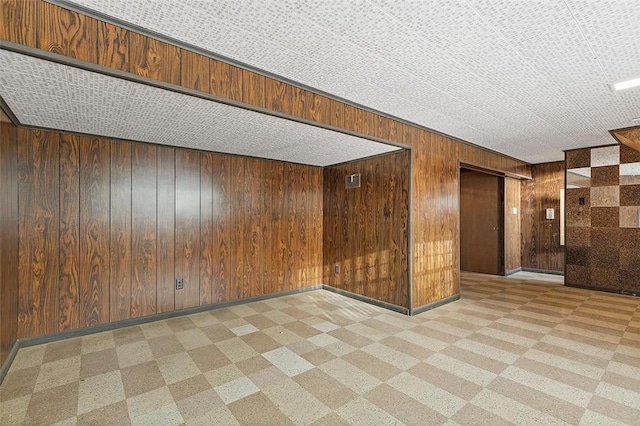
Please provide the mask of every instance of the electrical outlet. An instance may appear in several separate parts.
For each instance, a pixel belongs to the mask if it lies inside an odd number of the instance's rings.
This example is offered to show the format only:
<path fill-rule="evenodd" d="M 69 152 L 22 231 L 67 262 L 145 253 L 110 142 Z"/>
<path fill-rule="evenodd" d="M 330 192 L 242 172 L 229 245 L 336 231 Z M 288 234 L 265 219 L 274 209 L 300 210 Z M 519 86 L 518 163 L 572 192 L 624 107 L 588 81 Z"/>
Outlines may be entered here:
<path fill-rule="evenodd" d="M 340 273 L 340 267 L 339 265 L 335 265 L 334 267 L 334 271 L 336 274 Z"/>
<path fill-rule="evenodd" d="M 175 281 L 175 286 L 176 290 L 182 290 L 184 287 L 184 282 L 182 278 L 177 278 Z"/>

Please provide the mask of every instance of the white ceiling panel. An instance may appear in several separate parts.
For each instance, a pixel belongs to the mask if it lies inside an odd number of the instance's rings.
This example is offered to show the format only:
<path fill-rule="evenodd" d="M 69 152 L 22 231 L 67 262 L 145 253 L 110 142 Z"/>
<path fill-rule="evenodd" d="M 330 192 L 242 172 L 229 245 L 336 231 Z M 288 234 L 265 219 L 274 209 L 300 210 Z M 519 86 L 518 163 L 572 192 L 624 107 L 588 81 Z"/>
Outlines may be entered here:
<path fill-rule="evenodd" d="M 400 148 L 362 138 L 174 92 L 71 67 L 0 49 L 0 94 L 22 124 L 41 127 L 212 151 L 253 156 L 304 164 L 323 166 L 394 151 Z"/>
<path fill-rule="evenodd" d="M 619 92 L 610 91 L 610 83 L 640 76 L 640 1 L 634 0 L 341 0 L 72 0 L 73 3 L 300 83 L 435 130 L 535 163 L 563 159 L 562 150 L 614 143 L 607 130 L 634 125 L 630 120 L 640 115 L 640 88 Z"/>

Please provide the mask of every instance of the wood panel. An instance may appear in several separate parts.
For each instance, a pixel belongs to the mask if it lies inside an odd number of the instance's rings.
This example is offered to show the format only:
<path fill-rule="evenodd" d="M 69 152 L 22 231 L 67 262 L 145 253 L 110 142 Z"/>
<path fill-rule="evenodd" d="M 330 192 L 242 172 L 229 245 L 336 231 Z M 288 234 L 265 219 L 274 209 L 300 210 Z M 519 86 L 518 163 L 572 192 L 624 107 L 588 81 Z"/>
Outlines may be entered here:
<path fill-rule="evenodd" d="M 175 183 L 176 187 L 175 241 L 175 277 L 184 279 L 184 289 L 175 291 L 175 309 L 182 309 L 199 305 L 200 297 L 199 269 L 200 255 L 200 152 L 180 149 L 176 151 L 175 168 L 176 172 Z"/>
<path fill-rule="evenodd" d="M 36 29 L 37 9 L 40 2 L 19 0 L 0 0 L 0 18 L 2 23 L 0 26 L 0 39 L 37 48 L 36 41 Z"/>
<path fill-rule="evenodd" d="M 501 178 L 493 175 L 472 171 L 461 170 L 460 181 L 460 270 L 495 275 L 502 275 L 502 259 L 504 248 L 500 246 L 502 229 L 500 212 L 503 207 L 501 201 L 502 191 Z"/>
<path fill-rule="evenodd" d="M 98 54 L 97 41 L 97 21 L 92 18 L 57 6 L 53 4 L 41 1 L 38 5 L 38 11 L 37 48 L 90 62 L 96 63 Z"/>
<path fill-rule="evenodd" d="M 116 321 L 131 318 L 132 244 L 131 224 L 132 220 L 132 151 L 131 142 L 111 141 L 111 159 L 110 221 L 110 284 L 109 297 L 110 321 Z"/>
<path fill-rule="evenodd" d="M 59 298 L 60 302 L 58 319 L 60 331 L 78 328 L 79 324 L 78 308 L 79 304 L 79 270 L 80 248 L 79 234 L 80 230 L 79 215 L 79 177 L 80 173 L 79 140 L 77 136 L 69 134 L 60 134 L 60 171 L 59 175 L 60 195 L 60 239 L 59 243 L 60 247 L 59 254 L 60 276 L 59 287 L 60 291 Z"/>
<path fill-rule="evenodd" d="M 131 229 L 132 263 L 131 290 L 131 317 L 137 317 L 149 315 L 157 312 L 157 261 L 157 159 L 158 146 L 146 144 L 134 144 L 132 148 L 132 171 L 131 186 L 132 203 L 131 210 L 132 216 Z"/>
<path fill-rule="evenodd" d="M 130 35 L 130 71 L 141 76 L 178 85 L 181 83 L 181 72 L 180 49 L 176 47 L 154 39 L 132 32 Z"/>
<path fill-rule="evenodd" d="M 505 222 L 505 272 L 514 271 L 521 267 L 522 249 L 522 244 L 521 225 L 522 221 L 521 212 L 521 181 L 511 178 L 505 178 L 505 210 L 504 214 Z"/>
<path fill-rule="evenodd" d="M 242 102 L 259 107 L 265 107 L 266 100 L 265 93 L 265 89 L 266 83 L 265 76 L 246 70 L 242 70 Z"/>
<path fill-rule="evenodd" d="M 243 275 L 246 286 L 246 290 L 243 296 L 255 296 L 262 293 L 262 274 L 260 268 L 260 253 L 262 241 L 260 218 L 260 194 L 261 190 L 260 185 L 260 159 L 250 159 L 245 159 L 244 191 L 247 196 L 245 198 L 244 221 L 245 226 L 244 237 L 244 264 Z"/>
<path fill-rule="evenodd" d="M 110 199 L 110 144 L 108 140 L 81 136 L 79 140 L 80 152 L 80 265 L 79 271 L 80 283 L 80 298 L 79 321 L 81 327 L 92 326 L 108 322 L 110 314 L 109 297 L 110 273 L 109 233 L 110 213 L 109 209 Z"/>
<path fill-rule="evenodd" d="M 20 257 L 18 273 L 19 287 L 18 322 L 18 337 L 49 333 L 58 331 L 59 293 L 58 283 L 59 271 L 59 139 L 58 133 L 18 129 L 19 203 L 20 220 L 19 225 L 19 253 Z"/>
<path fill-rule="evenodd" d="M 160 146 L 158 151 L 157 178 L 158 182 L 157 201 L 157 253 L 156 257 L 157 263 L 157 313 L 174 311 L 175 303 L 175 292 L 174 288 L 175 270 L 175 213 L 176 209 L 175 194 L 175 148 Z"/>
<path fill-rule="evenodd" d="M 230 290 L 228 293 L 230 300 L 238 299 L 249 295 L 249 291 L 244 274 L 244 256 L 246 235 L 245 214 L 244 214 L 246 194 L 244 189 L 245 185 L 244 183 L 245 163 L 243 157 L 233 156 L 231 159 L 231 191 L 232 197 L 230 201 L 231 215 L 231 226 L 230 230 L 231 234 L 231 251 L 230 253 L 232 268 L 230 276 Z"/>
<path fill-rule="evenodd" d="M 181 86 L 207 93 L 210 91 L 210 63 L 208 58 L 187 50 L 181 50 Z"/>
<path fill-rule="evenodd" d="M 243 93 L 243 74 L 242 69 L 229 64 L 214 59 L 210 59 L 210 93 L 214 95 L 238 101 L 242 101 Z"/>
<path fill-rule="evenodd" d="M 17 339 L 18 333 L 18 284 L 16 279 L 19 263 L 19 227 L 18 196 L 18 161 L 17 130 L 14 125 L 3 121 L 0 125 L 0 365 L 3 364 Z"/>
<path fill-rule="evenodd" d="M 409 151 L 401 151 L 372 159 L 356 161 L 324 169 L 323 184 L 324 191 L 323 222 L 323 237 L 324 281 L 335 287 L 400 306 L 408 308 L 408 242 L 405 237 L 408 227 L 408 175 Z M 355 173 L 361 173 L 361 188 L 345 189 L 345 176 Z M 337 265 L 339 272 L 334 272 Z"/>
<path fill-rule="evenodd" d="M 129 57 L 129 31 L 105 22 L 98 21 L 97 26 L 97 64 L 124 71 L 129 72 L 130 68 Z"/>
<path fill-rule="evenodd" d="M 284 113 L 287 111 L 287 105 L 291 102 L 288 98 L 289 93 L 286 89 L 287 85 L 280 81 L 274 79 L 266 78 L 265 101 L 265 107 L 271 110 Z"/>
<path fill-rule="evenodd" d="M 213 197 L 213 168 L 214 166 L 213 153 L 201 153 L 201 167 L 200 174 L 201 178 L 200 189 L 200 292 L 200 305 L 210 304 L 212 300 L 213 288 L 213 268 L 215 251 L 214 250 Z"/>
<path fill-rule="evenodd" d="M 522 267 L 527 268 L 563 272 L 564 268 L 564 247 L 560 245 L 560 219 L 559 215 L 560 203 L 560 190 L 564 188 L 564 162 L 555 162 L 535 165 L 531 166 L 533 180 L 522 181 L 521 187 L 522 241 Z M 555 208 L 557 213 L 556 219 L 551 221 L 546 219 L 545 212 L 547 208 Z"/>
<path fill-rule="evenodd" d="M 284 290 L 285 269 L 286 233 L 284 204 L 284 164 L 280 162 L 274 162 L 271 167 L 271 189 L 269 190 L 271 211 L 270 210 L 271 246 L 271 265 L 277 266 L 273 270 L 271 276 L 271 290 L 274 292 L 279 292 Z"/>
<path fill-rule="evenodd" d="M 260 243 L 260 268 L 262 288 L 261 288 L 262 294 L 273 293 L 273 289 L 272 276 L 273 266 L 271 262 L 272 258 L 272 245 L 271 208 L 272 199 L 271 194 L 272 189 L 271 170 L 273 166 L 271 161 L 265 160 L 260 160 L 260 169 L 259 210 L 258 215 L 259 221 Z"/>
<path fill-rule="evenodd" d="M 296 231 L 297 226 L 296 209 L 296 189 L 295 185 L 296 173 L 296 169 L 294 164 L 288 163 L 284 165 L 284 186 L 285 190 L 284 203 L 284 207 L 286 226 L 284 264 L 285 269 L 283 289 L 286 291 L 295 288 L 297 281 L 296 273 L 299 267 L 299 257 L 296 252 L 298 235 Z"/>
<path fill-rule="evenodd" d="M 212 186 L 213 243 L 212 248 L 214 252 L 212 256 L 212 302 L 216 303 L 232 299 L 231 288 L 231 227 L 232 223 L 230 199 L 234 195 L 230 193 L 231 179 L 231 157 L 220 154 L 211 154 Z"/>

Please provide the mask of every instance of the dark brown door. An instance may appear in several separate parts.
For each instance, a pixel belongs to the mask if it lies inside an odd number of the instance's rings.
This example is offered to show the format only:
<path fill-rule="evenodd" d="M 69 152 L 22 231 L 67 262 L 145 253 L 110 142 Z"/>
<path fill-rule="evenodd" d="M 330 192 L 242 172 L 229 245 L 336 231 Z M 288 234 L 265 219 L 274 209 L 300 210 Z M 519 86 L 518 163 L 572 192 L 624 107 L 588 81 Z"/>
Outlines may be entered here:
<path fill-rule="evenodd" d="M 503 259 L 504 253 L 503 228 L 504 218 L 503 210 L 504 178 L 489 174 L 461 168 L 460 181 L 460 262 L 461 270 L 489 274 L 504 275 Z"/>

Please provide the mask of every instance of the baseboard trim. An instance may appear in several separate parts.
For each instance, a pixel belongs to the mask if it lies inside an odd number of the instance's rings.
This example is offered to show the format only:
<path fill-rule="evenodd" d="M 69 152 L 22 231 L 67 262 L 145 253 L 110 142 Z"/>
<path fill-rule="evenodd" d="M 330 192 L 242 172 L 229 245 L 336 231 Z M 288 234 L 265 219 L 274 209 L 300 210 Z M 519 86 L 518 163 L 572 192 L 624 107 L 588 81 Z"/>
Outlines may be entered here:
<path fill-rule="evenodd" d="M 13 362 L 18 351 L 20 347 L 19 341 L 16 341 L 13 345 L 11 350 L 10 350 L 7 358 L 4 362 L 0 368 L 0 385 L 1 385 L 9 370 L 11 365 Z"/>
<path fill-rule="evenodd" d="M 575 288 L 589 290 L 604 292 L 634 297 L 640 297 L 640 292 L 636 291 L 632 291 L 619 289 L 615 289 L 600 287 L 584 285 L 571 283 L 565 283 L 565 286 Z"/>
<path fill-rule="evenodd" d="M 564 271 L 549 270 L 543 269 L 531 268 L 527 268 L 523 267 L 522 269 L 521 267 L 521 271 L 526 272 L 541 273 L 545 274 L 558 275 L 562 276 L 564 275 Z"/>
<path fill-rule="evenodd" d="M 460 293 L 447 297 L 443 299 L 420 306 L 416 308 L 411 309 L 410 315 L 417 315 L 424 312 L 441 306 L 458 300 L 460 299 Z"/>
<path fill-rule="evenodd" d="M 0 384 L 2 383 L 17 353 L 20 348 L 26 347 L 68 339 L 131 326 L 139 325 L 155 321 L 168 319 L 218 309 L 290 295 L 323 289 L 323 284 L 296 289 L 222 302 L 214 304 L 193 307 L 180 310 L 156 314 L 138 318 L 134 318 L 87 327 L 32 337 L 20 339 L 16 341 L 7 359 L 3 364 L 0 370 Z"/>
<path fill-rule="evenodd" d="M 322 285 L 323 289 L 333 292 L 337 294 L 357 300 L 377 306 L 397 312 L 407 315 L 409 314 L 409 309 L 405 307 L 393 304 L 375 299 L 369 297 L 344 290 L 328 285 Z"/>
<path fill-rule="evenodd" d="M 520 267 L 512 270 L 510 270 L 505 272 L 505 276 L 509 276 L 518 272 L 520 272 L 524 269 Z"/>

